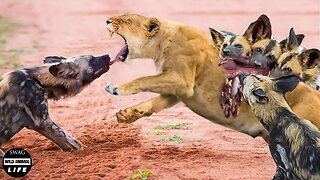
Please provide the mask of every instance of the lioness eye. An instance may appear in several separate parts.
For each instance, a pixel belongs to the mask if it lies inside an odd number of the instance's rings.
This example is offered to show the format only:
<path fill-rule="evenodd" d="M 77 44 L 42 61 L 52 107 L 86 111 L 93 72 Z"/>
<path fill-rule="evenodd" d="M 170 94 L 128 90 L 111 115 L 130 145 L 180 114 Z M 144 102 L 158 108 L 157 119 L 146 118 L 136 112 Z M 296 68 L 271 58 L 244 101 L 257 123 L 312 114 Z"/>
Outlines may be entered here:
<path fill-rule="evenodd" d="M 244 47 L 240 44 L 236 44 L 235 47 L 240 48 Z"/>
<path fill-rule="evenodd" d="M 227 44 L 223 44 L 223 48 L 227 47 Z"/>

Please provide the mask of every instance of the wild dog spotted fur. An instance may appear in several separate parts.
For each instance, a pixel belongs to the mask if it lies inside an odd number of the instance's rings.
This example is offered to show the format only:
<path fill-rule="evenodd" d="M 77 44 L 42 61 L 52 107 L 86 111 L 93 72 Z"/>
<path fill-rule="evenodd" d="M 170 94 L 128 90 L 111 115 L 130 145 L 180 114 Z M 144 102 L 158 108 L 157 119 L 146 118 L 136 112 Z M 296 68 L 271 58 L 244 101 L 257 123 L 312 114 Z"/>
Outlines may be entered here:
<path fill-rule="evenodd" d="M 263 42 L 271 38 L 271 24 L 269 18 L 265 15 L 261 15 L 257 20 L 251 23 L 243 35 L 226 35 L 214 29 L 209 28 L 214 45 L 219 48 L 220 65 L 224 68 L 225 73 L 227 74 L 228 80 L 223 88 L 220 100 L 221 106 L 224 111 L 226 117 L 237 116 L 239 111 L 239 107 L 241 102 L 242 96 L 240 89 L 238 85 L 237 78 L 233 78 L 239 73 L 245 71 L 249 73 L 259 74 L 263 74 L 267 75 L 269 72 L 269 70 L 265 68 L 263 69 L 257 68 L 252 65 L 250 60 L 251 58 L 252 50 L 251 46 L 256 43 L 263 41 Z"/>
<path fill-rule="evenodd" d="M 282 54 L 276 62 L 277 66 L 271 71 L 270 76 L 276 78 L 287 76 L 295 75 L 300 77 L 302 81 L 309 85 L 315 89 L 319 90 L 320 86 L 317 82 L 320 81 L 318 65 L 320 61 L 320 51 L 317 49 L 304 49 L 302 52 L 301 50 L 299 41 L 292 27 L 289 36 L 287 42 L 285 46 L 287 51 Z"/>
<path fill-rule="evenodd" d="M 212 28 L 209 27 L 212 38 L 214 45 L 218 47 L 220 51 L 219 55 L 221 62 L 230 60 L 245 64 L 249 63 L 251 56 L 251 46 L 258 41 L 271 38 L 272 31 L 271 30 L 271 24 L 269 18 L 265 15 L 261 15 L 257 20 L 251 23 L 243 35 L 226 36 L 225 34 Z"/>
<path fill-rule="evenodd" d="M 250 105 L 252 110 L 270 134 L 269 148 L 272 156 L 277 167 L 273 179 L 298 179 L 315 180 L 320 178 L 320 131 L 310 122 L 294 114 L 283 96 L 284 93 L 292 91 L 299 84 L 299 77 L 295 76 L 289 76 L 272 81 L 268 77 L 262 76 L 249 76 L 241 75 L 240 79 L 243 87 L 243 95 L 245 99 Z"/>
<path fill-rule="evenodd" d="M 83 145 L 73 137 L 66 132 L 51 120 L 48 110 L 48 99 L 53 99 L 57 100 L 61 98 L 76 95 L 86 86 L 104 73 L 108 71 L 109 67 L 110 59 L 108 55 L 98 57 L 94 57 L 89 55 L 66 58 L 60 57 L 47 57 L 44 61 L 44 65 L 42 66 L 17 70 L 4 75 L 0 83 L 0 147 L 23 128 L 33 129 L 54 142 L 63 150 L 78 150 L 83 149 Z M 0 149 L 0 157 L 4 154 Z"/>

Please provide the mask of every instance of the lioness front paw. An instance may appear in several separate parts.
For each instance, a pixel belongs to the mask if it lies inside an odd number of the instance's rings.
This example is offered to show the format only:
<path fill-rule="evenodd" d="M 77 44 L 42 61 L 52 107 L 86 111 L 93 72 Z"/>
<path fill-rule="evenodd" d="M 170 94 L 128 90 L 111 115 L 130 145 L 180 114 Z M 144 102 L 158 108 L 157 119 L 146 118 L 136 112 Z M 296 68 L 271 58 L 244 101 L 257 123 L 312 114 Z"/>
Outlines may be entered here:
<path fill-rule="evenodd" d="M 120 123 L 130 123 L 134 122 L 145 115 L 145 112 L 144 111 L 140 111 L 136 109 L 128 108 L 127 109 L 121 110 L 120 111 L 116 113 L 117 121 Z"/>
<path fill-rule="evenodd" d="M 107 83 L 105 89 L 108 93 L 115 95 L 120 95 L 118 88 L 118 86 L 115 86 L 110 83 Z"/>

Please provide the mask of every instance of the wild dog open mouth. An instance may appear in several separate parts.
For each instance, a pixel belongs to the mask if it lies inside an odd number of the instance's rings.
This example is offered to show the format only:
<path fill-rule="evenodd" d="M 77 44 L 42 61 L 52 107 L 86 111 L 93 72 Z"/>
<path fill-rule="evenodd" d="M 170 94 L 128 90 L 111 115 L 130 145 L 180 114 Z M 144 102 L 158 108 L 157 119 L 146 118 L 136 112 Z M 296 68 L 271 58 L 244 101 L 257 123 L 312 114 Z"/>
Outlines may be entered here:
<path fill-rule="evenodd" d="M 239 74 L 244 73 L 252 75 L 258 75 L 258 74 L 267 76 L 269 73 L 269 69 L 267 68 L 261 68 L 251 64 L 250 63 L 249 59 L 243 58 L 245 59 L 227 59 L 221 60 L 220 64 L 219 64 L 223 69 L 228 79 L 222 89 L 221 97 L 220 100 L 220 104 L 224 112 L 225 117 L 229 118 L 229 117 L 233 116 L 234 117 L 238 115 L 239 108 L 242 100 L 242 90 L 238 76 Z"/>
<path fill-rule="evenodd" d="M 110 56 L 108 55 L 102 55 L 104 56 L 94 57 L 94 61 L 95 61 L 97 67 L 98 67 L 94 72 L 94 77 L 97 78 L 99 77 L 110 69 L 110 67 L 115 61 L 116 60 L 110 61 Z"/>
<path fill-rule="evenodd" d="M 245 58 L 237 58 L 233 59 L 227 59 L 221 60 L 219 65 L 222 67 L 228 79 L 231 79 L 235 77 L 239 74 L 242 73 L 253 74 L 258 75 L 256 74 L 264 75 L 266 75 L 265 76 L 269 74 L 269 69 L 267 68 L 261 68 L 254 65 L 250 63 L 249 59 Z"/>

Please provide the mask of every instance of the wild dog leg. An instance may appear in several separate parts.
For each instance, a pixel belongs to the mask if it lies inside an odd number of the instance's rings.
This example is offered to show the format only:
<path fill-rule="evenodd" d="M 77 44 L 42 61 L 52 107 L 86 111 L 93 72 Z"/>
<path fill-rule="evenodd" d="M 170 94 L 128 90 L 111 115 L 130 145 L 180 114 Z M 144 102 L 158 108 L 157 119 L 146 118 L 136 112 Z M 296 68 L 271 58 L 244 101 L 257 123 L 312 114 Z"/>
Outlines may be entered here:
<path fill-rule="evenodd" d="M 23 107 L 25 111 L 29 116 L 31 120 L 26 127 L 29 129 L 32 129 L 38 132 L 54 142 L 62 149 L 65 150 L 81 150 L 83 149 L 83 145 L 73 137 L 66 132 L 52 121 L 50 117 L 48 111 L 47 102 L 48 101 L 44 100 L 42 101 L 38 101 L 41 103 L 30 104 L 26 105 L 24 103 Z"/>
<path fill-rule="evenodd" d="M 288 179 L 288 177 L 286 177 L 286 175 L 285 170 L 284 170 L 280 167 L 277 166 L 276 172 L 272 179 L 273 180 L 281 180 Z"/>
<path fill-rule="evenodd" d="M 73 137 L 66 132 L 52 121 L 49 117 L 44 123 L 40 126 L 33 127 L 33 129 L 46 137 L 54 142 L 63 150 L 81 150 L 83 149 L 83 145 Z"/>
<path fill-rule="evenodd" d="M 137 105 L 127 108 L 116 113 L 117 119 L 118 122 L 123 123 L 131 123 L 142 117 L 149 116 L 162 110 L 168 108 L 172 107 L 180 101 L 176 96 L 170 95 L 160 95 L 149 100 L 141 103 Z"/>
<path fill-rule="evenodd" d="M 184 79 L 180 76 L 174 73 L 167 73 L 153 76 L 144 77 L 137 79 L 125 84 L 119 86 L 115 86 L 110 83 L 107 83 L 105 90 L 110 93 L 116 95 L 131 95 L 136 94 L 142 92 L 153 92 L 161 94 L 170 95 L 175 95 L 185 97 L 191 97 L 194 92 L 193 87 L 194 89 L 194 79 L 191 74 L 190 76 L 185 75 L 185 77 L 191 77 L 188 79 Z"/>

